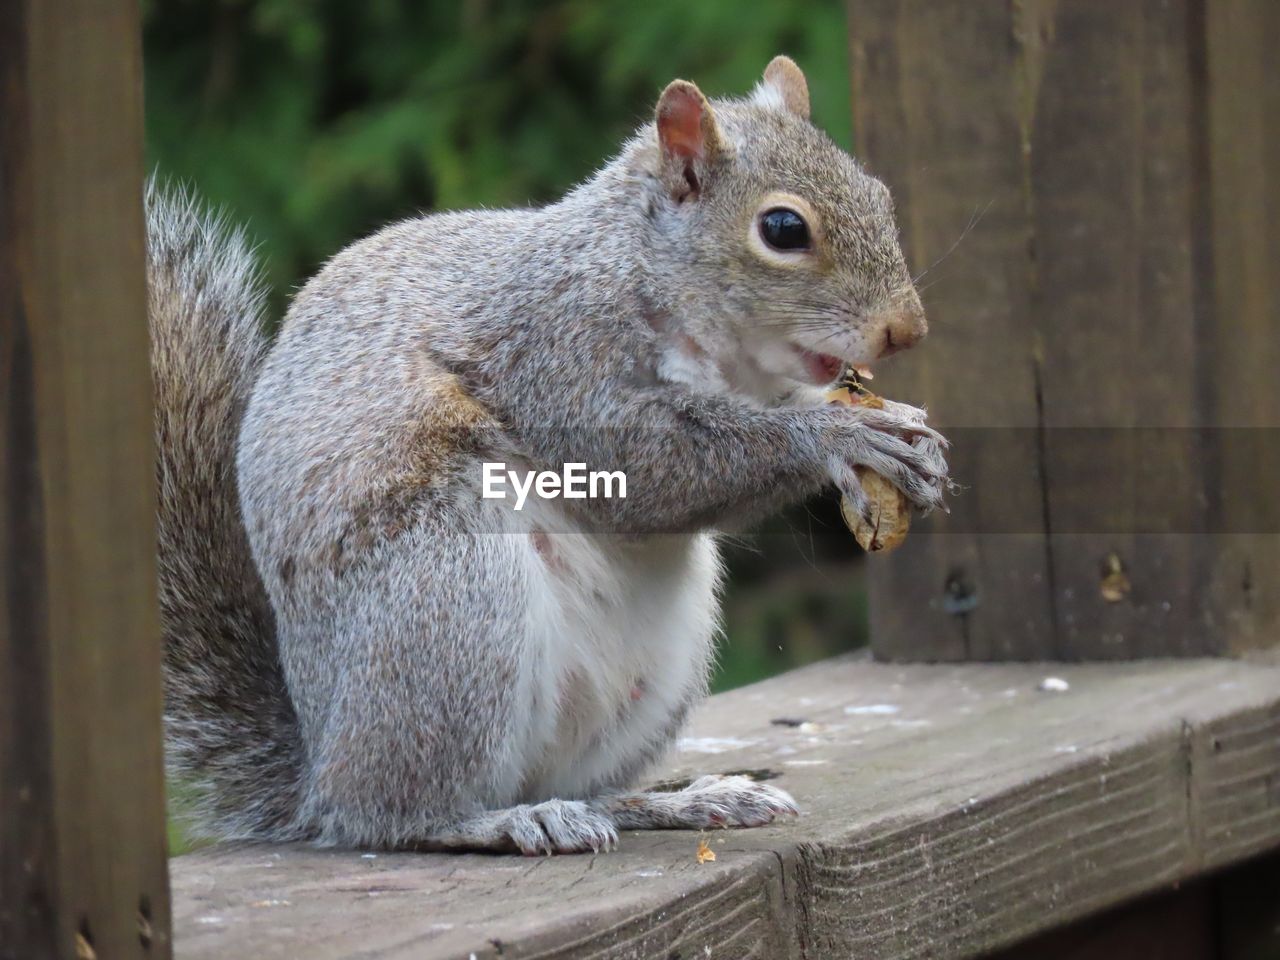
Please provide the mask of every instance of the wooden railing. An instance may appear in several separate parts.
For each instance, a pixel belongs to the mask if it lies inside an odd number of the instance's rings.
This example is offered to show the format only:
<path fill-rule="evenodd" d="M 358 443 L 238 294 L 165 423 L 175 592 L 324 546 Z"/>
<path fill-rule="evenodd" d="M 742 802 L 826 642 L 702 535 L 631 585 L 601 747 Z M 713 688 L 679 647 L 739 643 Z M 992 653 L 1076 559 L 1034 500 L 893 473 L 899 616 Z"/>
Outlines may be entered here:
<path fill-rule="evenodd" d="M 1026 660 L 1218 655 L 1277 643 L 1280 625 L 1280 500 L 1265 492 L 1280 485 L 1280 290 L 1272 264 L 1280 247 L 1280 184 L 1274 162 L 1280 137 L 1280 84 L 1265 38 L 1280 36 L 1280 6 L 1267 0 L 1172 0 L 1168 2 L 849 0 L 857 151 L 893 188 L 909 261 L 920 271 L 932 332 L 926 346 L 876 379 L 885 394 L 924 403 L 952 430 L 954 475 L 967 487 L 931 529 L 946 536 L 914 537 L 884 563 L 873 564 L 873 639 L 878 656 L 904 660 Z"/>
<path fill-rule="evenodd" d="M 891 665 L 841 658 L 712 698 L 694 720 L 669 776 L 751 771 L 792 791 L 804 812 L 795 820 L 750 830 L 624 834 L 619 851 L 593 856 L 538 858 L 388 854 L 259 847 L 199 851 L 173 862 L 178 953 L 185 958 L 284 957 L 428 960 L 512 957 L 546 960 L 862 958 L 973 957 L 1149 893 L 1157 893 L 1280 845 L 1280 667 L 1223 660 L 1094 665 Z M 700 840 L 715 854 L 715 861 L 698 862 Z M 1160 929 L 1147 928 L 1148 943 L 1160 943 Z M 1280 903 L 1273 901 L 1269 922 L 1280 921 Z M 1093 957 L 1112 957 L 1095 942 Z"/>
<path fill-rule="evenodd" d="M 142 73 L 138 13 L 135 5 L 84 0 L 17 0 L 0 4 L 0 511 L 0 933 L 0 958 L 168 957 L 169 923 L 159 714 L 161 699 L 155 560 L 155 480 L 143 262 Z"/>
<path fill-rule="evenodd" d="M 147 958 L 186 957 L 966 957 L 1054 933 L 1025 950 L 1062 958 L 1178 939 L 1182 956 L 1267 957 L 1279 950 L 1277 900 L 1237 892 L 1280 887 L 1280 740 L 1278 447 L 1265 438 L 1280 422 L 1280 286 L 1275 279 L 1280 218 L 1280 75 L 1270 61 L 1280 10 L 1271 0 L 1170 0 L 1166 2 L 849 0 L 859 150 L 894 187 L 910 259 L 921 269 L 941 258 L 947 282 L 925 294 L 935 331 L 932 346 L 879 381 L 885 393 L 927 403 L 956 436 L 956 474 L 969 489 L 896 555 L 873 564 L 873 651 L 884 661 L 1010 661 L 937 665 L 835 660 L 712 699 L 695 719 L 668 775 L 751 770 L 792 790 L 805 812 L 793 822 L 703 836 L 716 860 L 699 862 L 695 833 L 628 834 L 613 855 L 530 860 L 258 847 L 208 849 L 173 861 L 171 924 L 163 835 L 150 408 L 143 305 L 140 53 L 136 7 L 79 0 L 13 0 L 0 6 L 0 378 L 0 958 Z M 1151 507 L 1156 471 L 1132 427 L 1163 430 L 1178 456 L 1162 462 L 1193 494 Z M 1029 661 L 1211 655 L 1231 658 L 1046 665 Z M 1263 442 L 1225 443 L 1224 427 L 1259 431 Z M 996 455 L 982 440 L 1023 432 Z M 1061 426 L 1098 431 L 1083 448 Z M 1220 872 L 1255 857 L 1246 880 Z"/>

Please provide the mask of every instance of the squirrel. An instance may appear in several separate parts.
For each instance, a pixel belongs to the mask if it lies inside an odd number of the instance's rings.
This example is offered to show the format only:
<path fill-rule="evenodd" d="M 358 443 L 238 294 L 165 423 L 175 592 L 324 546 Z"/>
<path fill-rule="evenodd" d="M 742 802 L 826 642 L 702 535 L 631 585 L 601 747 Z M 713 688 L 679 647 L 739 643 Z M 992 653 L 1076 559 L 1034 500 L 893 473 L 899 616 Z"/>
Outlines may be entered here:
<path fill-rule="evenodd" d="M 857 508 L 866 508 L 854 467 L 881 473 L 924 512 L 943 504 L 946 441 L 925 423 L 925 411 L 894 401 L 877 410 L 825 403 L 822 390 L 849 364 L 866 364 L 917 342 L 926 332 L 924 313 L 900 248 L 889 191 L 809 121 L 808 82 L 794 61 L 778 56 L 745 98 L 708 100 L 695 84 L 677 79 L 662 91 L 653 117 L 591 178 L 543 209 L 439 213 L 399 221 L 335 254 L 295 296 L 273 343 L 264 332 L 264 288 L 244 233 L 209 215 L 185 192 L 148 185 L 148 279 L 159 460 L 160 595 L 165 647 L 166 752 L 171 771 L 199 788 L 199 827 L 214 838 L 289 841 L 362 848 L 563 853 L 614 848 L 619 830 L 762 825 L 798 807 L 784 790 L 740 776 L 701 776 L 681 790 L 640 791 L 633 785 L 672 745 L 690 709 L 706 695 L 718 628 L 722 573 L 716 538 L 834 484 Z M 536 499 L 520 511 L 478 493 L 482 463 L 497 461 L 545 470 L 580 461 L 626 474 L 626 498 Z"/>

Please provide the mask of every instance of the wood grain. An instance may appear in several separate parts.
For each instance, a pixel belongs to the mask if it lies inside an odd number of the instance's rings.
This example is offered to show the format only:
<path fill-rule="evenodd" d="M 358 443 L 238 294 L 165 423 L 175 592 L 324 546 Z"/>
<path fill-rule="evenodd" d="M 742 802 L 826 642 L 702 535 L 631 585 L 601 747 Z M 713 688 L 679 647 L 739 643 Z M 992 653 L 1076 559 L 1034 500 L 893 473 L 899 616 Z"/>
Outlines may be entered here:
<path fill-rule="evenodd" d="M 1280 35 L 1280 6 L 1268 0 L 1208 0 L 1205 4 L 1207 116 L 1204 161 L 1209 173 L 1208 189 L 1199 196 L 1212 199 L 1204 219 L 1212 281 L 1205 289 L 1214 323 L 1206 327 L 1200 349 L 1206 358 L 1202 394 L 1211 422 L 1226 428 L 1210 453 L 1209 506 L 1220 534 L 1213 541 L 1211 609 L 1215 618 L 1231 624 L 1229 644 L 1234 652 L 1274 642 L 1280 620 L 1280 595 L 1268 587 L 1280 581 L 1280 504 L 1274 496 L 1254 496 L 1252 485 L 1259 477 L 1275 479 L 1280 472 L 1280 377 L 1280 287 L 1274 266 L 1280 259 L 1280 72 L 1275 67 L 1275 38 Z"/>
<path fill-rule="evenodd" d="M 1033 317 L 1044 345 L 1040 392 L 1046 455 L 1046 502 L 1053 557 L 1057 646 L 1061 656 L 1082 659 L 1220 653 L 1224 638 L 1205 622 L 1204 494 L 1196 386 L 1201 373 L 1195 333 L 1200 324 L 1193 238 L 1204 227 L 1197 219 L 1194 143 L 1200 127 L 1190 68 L 1190 50 L 1204 42 L 1203 31 L 1190 18 L 1187 3 L 1142 2 L 1122 4 L 1060 3 L 1047 27 L 1043 75 L 1031 122 L 1029 169 L 1039 297 Z M 1101 595 L 1105 564 L 1114 555 L 1132 588 L 1118 603 Z"/>
<path fill-rule="evenodd" d="M 1029 236 L 1021 145 L 1021 108 L 1011 85 L 1015 64 L 1006 5 L 987 2 L 939 5 L 922 0 L 849 0 L 857 153 L 894 191 L 907 258 L 919 279 L 932 330 L 924 345 L 877 372 L 877 392 L 924 406 L 953 433 L 952 474 L 965 488 L 952 504 L 952 516 L 936 515 L 916 529 L 896 554 L 869 561 L 873 642 L 878 655 L 922 660 L 1045 659 L 1055 654 L 1048 546 L 1043 523 L 1035 329 L 1028 321 L 1035 292 L 1027 266 Z"/>
<path fill-rule="evenodd" d="M 207 850 L 178 858 L 172 863 L 178 951 L 182 957 L 437 958 L 724 958 L 969 957 L 998 948 L 1280 846 L 1280 667 L 1200 660 L 1053 667 L 1071 688 L 1062 694 L 1039 691 L 1044 665 L 890 665 L 847 659 L 826 662 L 712 699 L 697 717 L 669 774 L 764 770 L 799 799 L 802 817 L 763 829 L 710 833 L 715 863 L 696 864 L 696 833 L 627 833 L 618 852 L 591 857 L 523 859 L 474 855 L 382 855 L 267 847 Z M 806 718 L 814 727 L 772 725 L 772 717 Z"/>
<path fill-rule="evenodd" d="M 1228 960 L 1220 954 L 1215 935 L 1216 915 L 1212 883 L 1205 881 L 1120 907 L 1099 917 L 1086 919 L 1067 928 L 1048 932 L 1015 947 L 992 956 L 989 960 L 1094 960 L 1098 958 L 1141 958 L 1145 960 Z"/>
<path fill-rule="evenodd" d="M 136 5 L 70 0 L 17 0 L 0 6 L 0 298 L 0 510 L 0 950 L 0 957 L 28 960 L 45 957 L 162 958 L 170 954 L 161 758 L 158 620 L 155 592 L 154 467 L 143 262 L 140 20 Z"/>
<path fill-rule="evenodd" d="M 1274 853 L 1122 906 L 1061 929 L 1054 929 L 992 956 L 989 960 L 1092 960 L 1099 957 L 1136 958 L 1154 960 L 1274 960 L 1280 953 L 1280 853 Z"/>
<path fill-rule="evenodd" d="M 1280 289 L 1271 266 L 1280 252 L 1278 193 L 1273 172 L 1280 157 L 1280 84 L 1267 54 L 1280 14 L 1268 0 L 1136 0 L 1130 3 L 983 0 L 940 6 L 917 0 L 848 0 L 859 153 L 894 188 L 909 259 L 922 278 L 933 333 L 919 350 L 886 368 L 876 385 L 887 395 L 924 402 L 952 435 L 954 475 L 965 488 L 953 501 L 953 514 L 922 523 L 902 551 L 870 563 L 873 647 L 879 657 L 904 660 L 1087 659 L 1228 653 L 1277 642 L 1280 613 L 1280 510 L 1272 494 L 1280 477 L 1280 388 L 1271 372 L 1280 358 Z M 1117 595 L 1103 584 L 1117 563 L 1128 587 Z"/>

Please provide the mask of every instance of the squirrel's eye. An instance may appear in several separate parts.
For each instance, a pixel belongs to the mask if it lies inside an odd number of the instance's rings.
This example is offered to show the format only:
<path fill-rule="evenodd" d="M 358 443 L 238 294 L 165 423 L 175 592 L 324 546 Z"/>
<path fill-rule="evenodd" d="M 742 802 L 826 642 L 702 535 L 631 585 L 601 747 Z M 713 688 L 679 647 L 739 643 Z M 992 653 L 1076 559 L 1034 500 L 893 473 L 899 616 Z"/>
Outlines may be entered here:
<path fill-rule="evenodd" d="M 779 207 L 771 209 L 762 214 L 760 218 L 760 233 L 767 244 L 777 250 L 788 251 L 807 249 L 810 245 L 810 236 L 808 227 L 803 218 L 793 210 Z"/>

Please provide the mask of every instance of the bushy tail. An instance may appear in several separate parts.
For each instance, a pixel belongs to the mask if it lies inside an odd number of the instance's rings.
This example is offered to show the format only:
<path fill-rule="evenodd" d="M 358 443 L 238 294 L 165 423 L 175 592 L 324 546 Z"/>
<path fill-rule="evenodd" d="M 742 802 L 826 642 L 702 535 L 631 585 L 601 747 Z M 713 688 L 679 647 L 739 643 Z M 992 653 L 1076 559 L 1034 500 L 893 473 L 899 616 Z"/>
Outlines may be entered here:
<path fill-rule="evenodd" d="M 297 723 L 278 658 L 271 608 L 252 558 L 239 507 L 236 477 L 236 445 L 243 414 L 268 344 L 262 328 L 264 290 L 245 236 L 204 212 L 185 192 L 163 188 L 152 181 L 146 190 L 149 311 L 158 450 L 160 595 L 165 654 L 166 754 L 172 773 L 195 786 L 203 830 L 220 837 L 289 839 L 300 834 L 296 821 L 303 757 Z"/>

